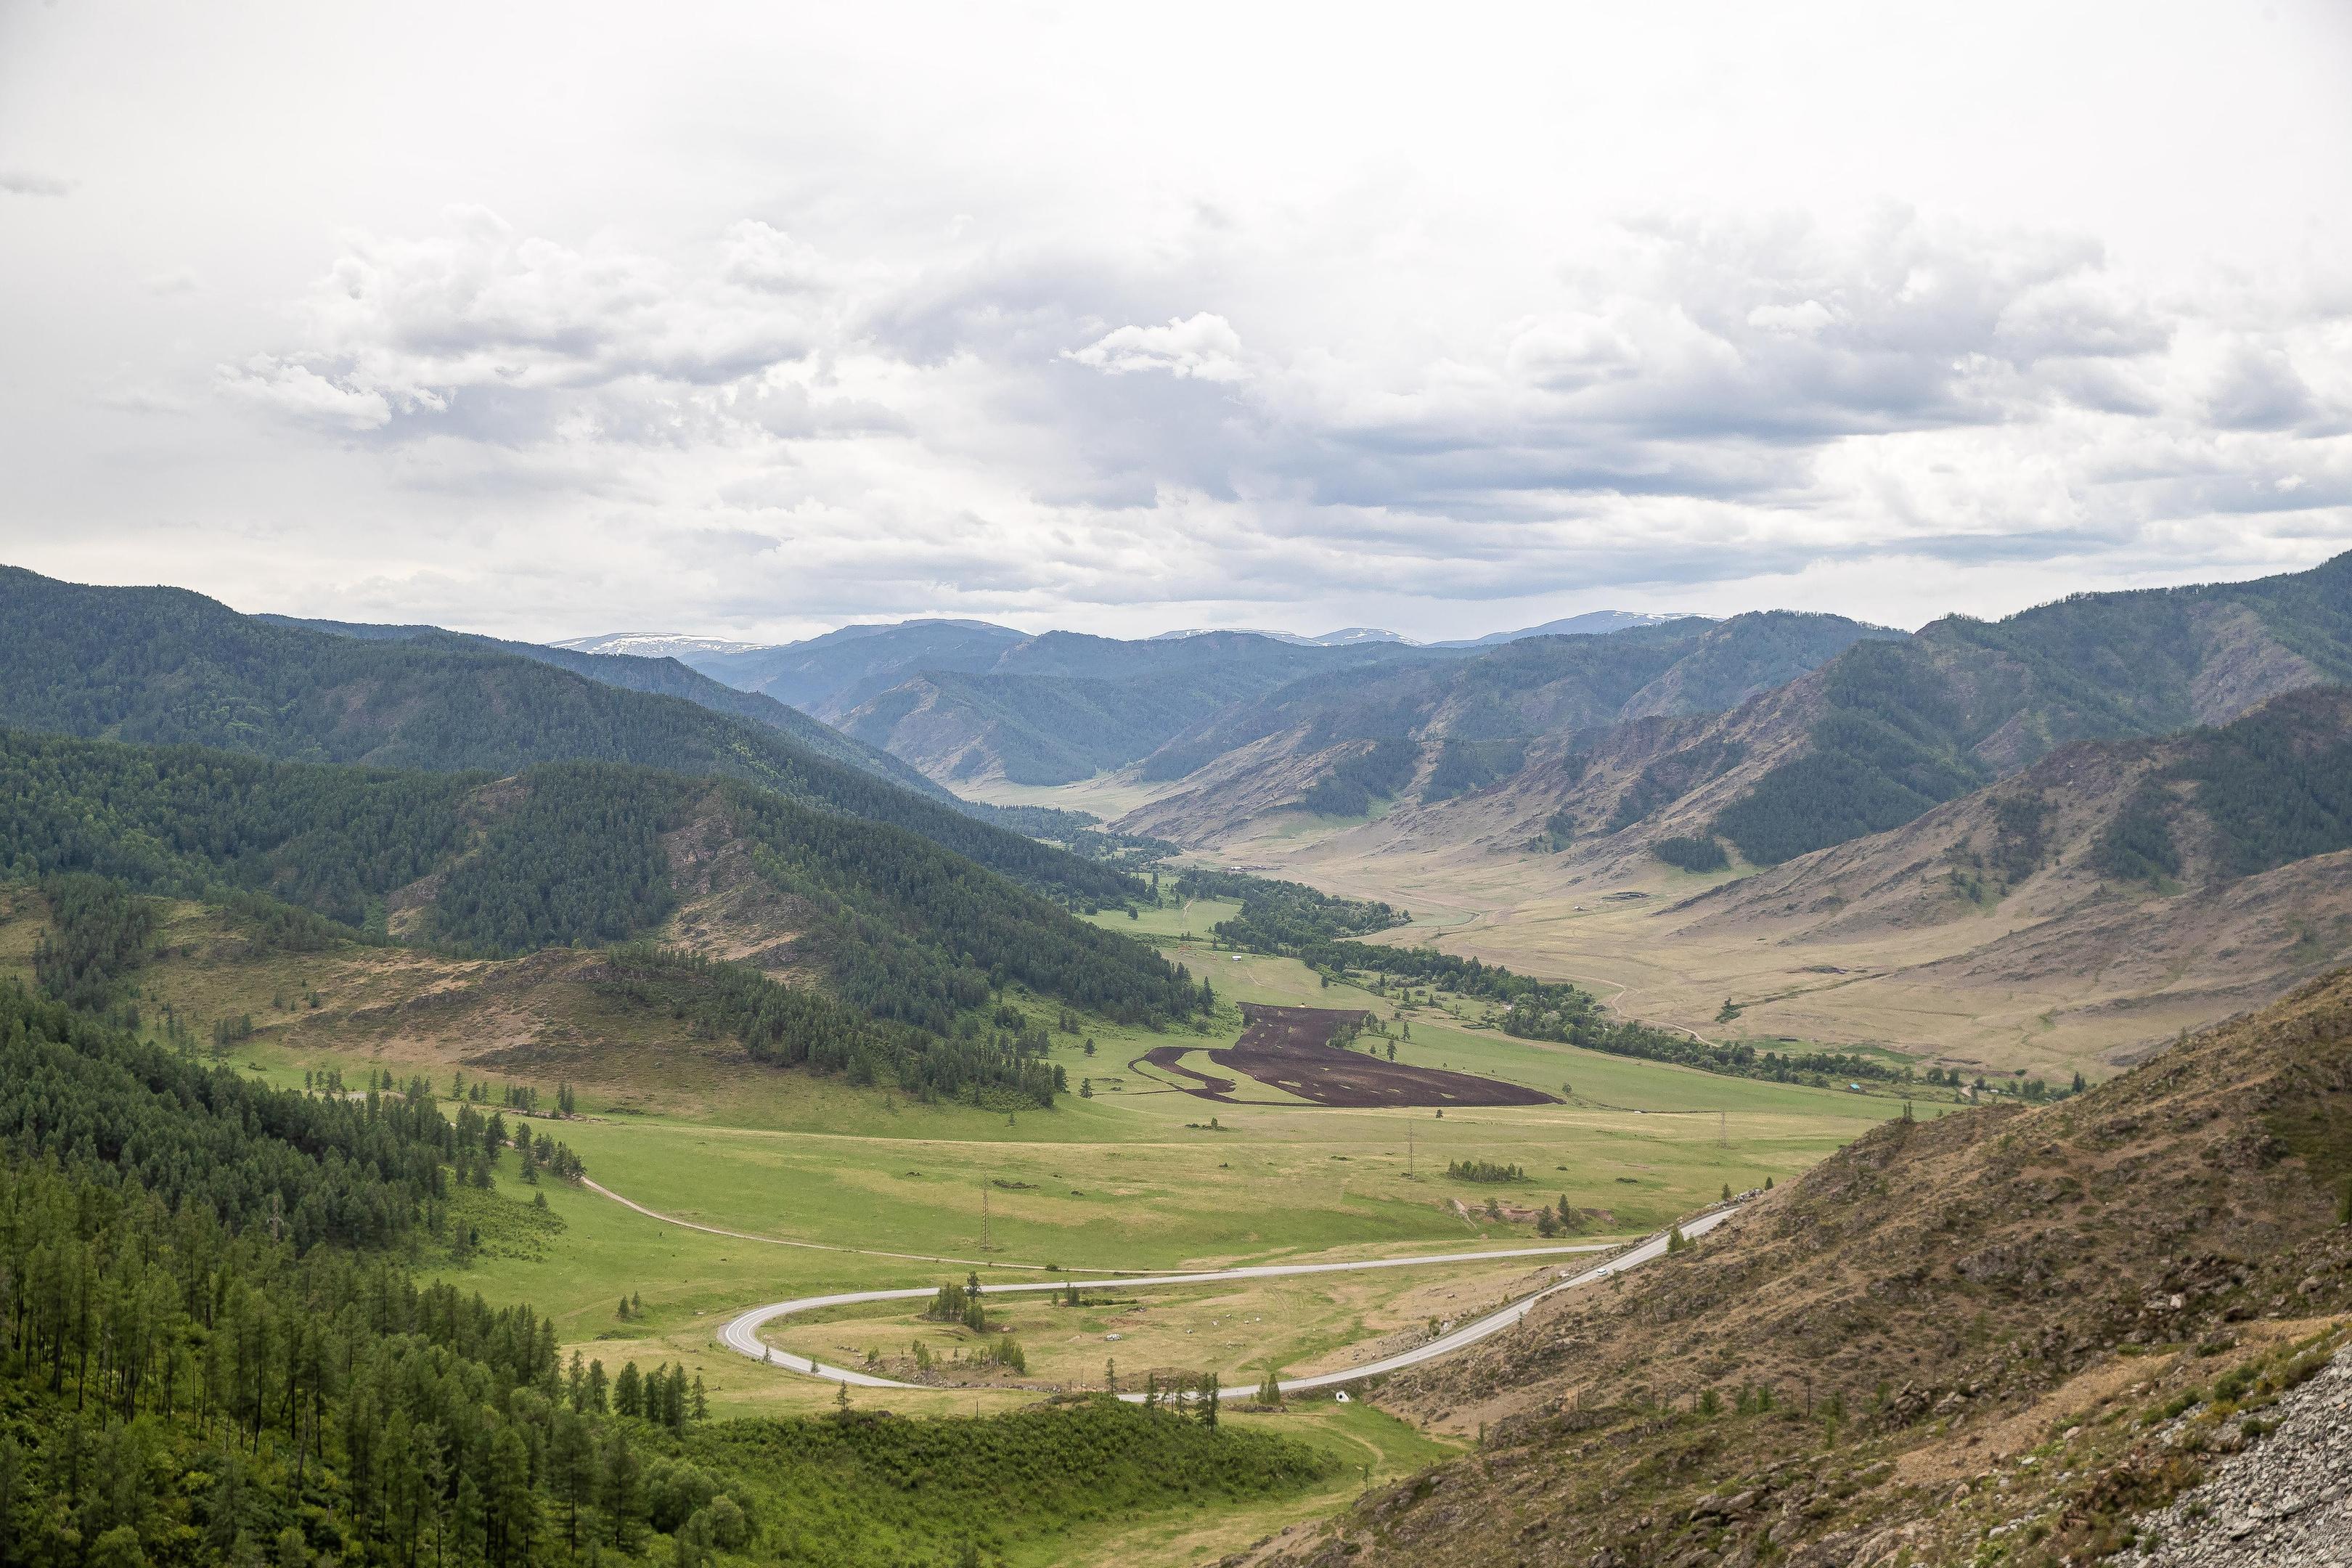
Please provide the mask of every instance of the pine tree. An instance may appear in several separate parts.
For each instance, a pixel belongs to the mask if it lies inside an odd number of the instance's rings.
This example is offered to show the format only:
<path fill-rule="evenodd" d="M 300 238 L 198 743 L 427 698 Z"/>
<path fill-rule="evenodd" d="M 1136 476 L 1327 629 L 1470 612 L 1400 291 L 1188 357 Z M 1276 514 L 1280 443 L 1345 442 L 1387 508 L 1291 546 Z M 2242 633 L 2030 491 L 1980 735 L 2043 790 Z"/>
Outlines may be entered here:
<path fill-rule="evenodd" d="M 607 1523 L 607 1542 L 625 1554 L 634 1553 L 643 1521 L 642 1468 L 629 1446 L 625 1433 L 615 1430 L 606 1444 L 600 1479 L 598 1501 Z"/>

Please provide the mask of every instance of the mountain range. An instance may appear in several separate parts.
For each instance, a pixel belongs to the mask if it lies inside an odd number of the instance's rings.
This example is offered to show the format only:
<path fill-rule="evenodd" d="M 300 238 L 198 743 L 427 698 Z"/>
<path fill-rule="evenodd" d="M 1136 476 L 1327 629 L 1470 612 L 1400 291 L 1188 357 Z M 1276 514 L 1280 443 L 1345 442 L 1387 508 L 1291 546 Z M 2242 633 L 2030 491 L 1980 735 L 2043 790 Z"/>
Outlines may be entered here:
<path fill-rule="evenodd" d="M 792 653 L 809 685 L 793 690 L 850 735 L 959 792 L 1106 780 L 1113 828 L 1225 857 L 1264 856 L 1333 890 L 1385 898 L 1407 877 L 1442 903 L 1475 880 L 1491 911 L 1456 939 L 1461 950 L 1542 973 L 1563 964 L 1535 910 L 1577 914 L 1578 888 L 1634 886 L 1677 892 L 1614 931 L 1580 924 L 1574 962 L 1585 973 L 1618 976 L 1640 1015 L 1705 1028 L 1730 996 L 1740 1017 L 1715 1029 L 1869 1044 L 1903 1016 L 1913 1045 L 2055 1071 L 2094 1058 L 2120 1062 L 2175 1031 L 2266 1000 L 2352 951 L 2352 890 L 2331 811 L 2313 791 L 2258 809 L 2302 824 L 2276 857 L 2231 847 L 2263 837 L 2185 758 L 2263 754 L 2278 777 L 2307 777 L 2280 759 L 2332 752 L 2342 709 L 2323 689 L 2352 683 L 2352 556 L 2311 570 L 2243 583 L 2071 596 L 1996 621 L 1950 616 L 1907 635 L 1832 616 L 1779 612 L 1635 625 L 1624 615 L 1451 648 L 1379 641 L 1316 648 L 1235 632 L 1134 643 L 965 625 L 856 629 Z M 2138 870 L 2110 847 L 2160 817 L 2169 826 Z M 2053 1058 L 2037 1044 L 2061 1022 L 2079 1054 Z M 1681 866 L 1735 881 L 1698 898 Z M 1675 980 L 1642 955 L 1675 952 Z"/>
<path fill-rule="evenodd" d="M 19 652 L 0 692 L 0 724 L 143 742 L 194 742 L 282 759 L 508 773 L 547 760 L 602 760 L 735 777 L 820 807 L 902 826 L 1063 902 L 1119 902 L 1119 876 L 1026 835 L 1077 843 L 1079 816 L 957 797 L 1108 779 L 1115 832 L 1226 855 L 1270 852 L 1332 890 L 1385 898 L 1408 868 L 1433 890 L 1508 871 L 1509 899 L 1460 938 L 1466 951 L 1541 973 L 1564 960 L 1511 930 L 1511 904 L 1575 901 L 1577 887 L 1759 872 L 1702 900 L 1687 886 L 1622 931 L 1624 963 L 1663 941 L 1683 954 L 1683 986 L 1617 970 L 1644 1015 L 1701 1026 L 1729 994 L 1742 1025 L 1866 1044 L 1894 1012 L 1922 1005 L 1953 1024 L 1917 1028 L 1919 1043 L 1972 1057 L 2006 1027 L 2034 1063 L 2036 1029 L 2062 1016 L 2112 1061 L 2169 1028 L 2264 1000 L 2352 946 L 2332 807 L 2270 801 L 2260 809 L 2303 822 L 2262 865 L 2221 843 L 2259 838 L 2183 757 L 2328 752 L 2338 707 L 2280 700 L 2352 681 L 2352 555 L 2305 572 L 2243 583 L 2073 596 L 1994 622 L 1951 616 L 1909 635 L 1833 616 L 1784 612 L 1601 624 L 1452 648 L 1369 639 L 1325 647 L 1244 631 L 1129 640 L 943 620 L 855 626 L 781 648 L 691 650 L 685 660 L 502 642 L 423 626 L 367 626 L 246 616 L 176 590 L 81 589 L 15 572 L 0 578 L 0 626 Z M 2101 847 L 2160 817 L 2171 826 L 2139 871 Z M 1577 949 L 1586 973 L 1617 962 L 1594 928 Z"/>
<path fill-rule="evenodd" d="M 611 656 L 519 654 L 483 640 L 418 628 L 374 628 L 359 637 L 247 616 L 184 589 L 86 587 L 0 567 L 0 727 L 160 745 L 195 744 L 270 759 L 417 770 L 510 773 L 544 761 L 602 761 L 740 779 L 821 809 L 906 830 L 1021 883 L 1070 900 L 1120 901 L 1132 884 L 1108 869 L 966 813 L 936 789 L 909 787 L 887 776 L 898 770 L 796 714 L 720 712 L 668 692 L 612 682 L 681 680 L 707 702 L 737 705 L 740 695 L 709 688 L 683 668 Z M 548 660 L 588 661 L 584 674 Z"/>

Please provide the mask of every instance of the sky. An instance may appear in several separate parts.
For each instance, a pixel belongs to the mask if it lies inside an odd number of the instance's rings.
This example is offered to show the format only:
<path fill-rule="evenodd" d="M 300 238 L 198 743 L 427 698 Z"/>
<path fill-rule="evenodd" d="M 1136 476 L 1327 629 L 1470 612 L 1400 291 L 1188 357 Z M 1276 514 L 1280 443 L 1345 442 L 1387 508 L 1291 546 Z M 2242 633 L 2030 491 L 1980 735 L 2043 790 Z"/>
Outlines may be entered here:
<path fill-rule="evenodd" d="M 2271 574 L 2352 548 L 2352 3 L 1436 5 L 379 5 L 0 2 L 0 560 L 81 582 L 183 584 L 248 610 L 446 626 L 530 639 L 639 630 L 778 641 L 851 622 L 940 614 L 1129 636 L 1206 625 L 1465 637 L 1588 610 L 1823 609 L 1906 626 L 1953 611 L 1998 616 L 2074 591 Z"/>

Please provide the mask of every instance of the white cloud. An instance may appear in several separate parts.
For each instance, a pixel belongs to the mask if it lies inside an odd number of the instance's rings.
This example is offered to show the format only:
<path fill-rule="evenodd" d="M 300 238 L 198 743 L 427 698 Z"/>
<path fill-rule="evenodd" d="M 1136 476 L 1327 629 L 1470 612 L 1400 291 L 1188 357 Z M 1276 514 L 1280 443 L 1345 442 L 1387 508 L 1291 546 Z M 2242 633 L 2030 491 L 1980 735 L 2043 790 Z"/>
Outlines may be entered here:
<path fill-rule="evenodd" d="M 223 387 L 232 395 L 281 416 L 334 430 L 364 431 L 379 428 L 391 419 L 391 408 L 381 392 L 338 384 L 300 364 L 260 355 L 251 360 L 238 372 L 223 372 Z"/>
<path fill-rule="evenodd" d="M 1175 377 L 1213 382 L 1236 382 L 1245 378 L 1241 339 L 1223 316 L 1202 311 L 1188 319 L 1171 318 L 1165 326 L 1122 326 L 1083 347 L 1067 352 L 1066 358 L 1114 375 L 1161 370 Z"/>
<path fill-rule="evenodd" d="M 1810 337 L 1819 332 L 1835 319 L 1828 308 L 1813 299 L 1793 305 L 1765 304 L 1750 309 L 1745 319 L 1748 325 L 1767 331 L 1799 337 Z"/>

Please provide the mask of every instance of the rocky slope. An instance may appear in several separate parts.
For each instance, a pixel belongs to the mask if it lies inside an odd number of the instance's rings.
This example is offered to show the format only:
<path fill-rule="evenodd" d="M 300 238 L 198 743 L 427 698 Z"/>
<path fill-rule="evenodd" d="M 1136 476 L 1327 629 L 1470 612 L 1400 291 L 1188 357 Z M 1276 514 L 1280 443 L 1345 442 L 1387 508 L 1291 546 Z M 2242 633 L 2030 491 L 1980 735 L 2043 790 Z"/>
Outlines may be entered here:
<path fill-rule="evenodd" d="M 1377 1395 L 1391 1409 L 1484 1438 L 1476 1453 L 1368 1499 L 1344 1518 L 1265 1543 L 1262 1559 L 1300 1564 L 1453 1563 L 1679 1568 L 1771 1560 L 1799 1568 L 1993 1562 L 2032 1566 L 2091 1561 L 2131 1544 L 2140 1518 L 2200 1480 L 2212 1455 L 2252 1440 L 2273 1403 L 2326 1364 L 2352 1304 L 2352 1227 L 2341 1223 L 2344 1184 L 2352 1178 L 2352 973 L 2338 973 L 2257 1014 L 2198 1036 L 2088 1094 L 2037 1109 L 1980 1110 L 1880 1128 L 1658 1266 L 1545 1309 L 1484 1351 L 1397 1379 Z"/>
<path fill-rule="evenodd" d="M 2118 1568 L 2340 1568 L 2352 1563 L 2352 1352 L 2338 1352 L 2327 1370 L 2284 1395 L 2261 1421 L 2266 1430 L 2244 1448 L 2221 1459 L 2209 1478 L 2167 1508 L 2140 1518 L 2136 1534 L 2143 1544 L 2117 1558 Z"/>

